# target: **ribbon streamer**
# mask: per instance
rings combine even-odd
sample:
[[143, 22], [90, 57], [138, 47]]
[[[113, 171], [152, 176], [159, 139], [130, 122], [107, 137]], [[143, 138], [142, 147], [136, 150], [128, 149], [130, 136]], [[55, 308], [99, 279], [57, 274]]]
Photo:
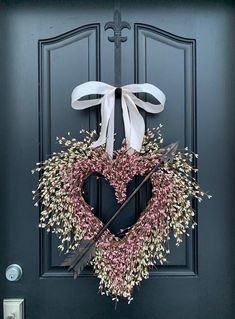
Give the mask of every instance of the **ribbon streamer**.
[[[132, 150], [140, 151], [142, 144], [145, 131], [145, 125], [144, 120], [137, 108], [137, 106], [150, 113], [159, 113], [163, 111], [166, 98], [163, 92], [155, 86], [147, 83], [135, 84], [126, 85], [121, 87], [122, 90], [121, 101], [125, 133], [125, 137], [128, 147]], [[115, 97], [115, 93], [116, 87], [110, 85], [103, 82], [95, 81], [88, 81], [74, 88], [72, 95], [72, 100], [71, 105], [73, 109], [80, 110], [88, 108], [101, 103], [101, 129], [99, 139], [90, 145], [93, 148], [97, 147], [106, 143], [106, 151], [112, 159], [113, 155], [114, 135], [114, 119]], [[146, 102], [136, 97], [133, 93], [148, 93], [158, 100], [159, 104], [153, 104], [149, 102]], [[91, 94], [96, 95], [96, 94], [103, 95], [101, 98], [97, 99], [83, 100], [78, 100]]]

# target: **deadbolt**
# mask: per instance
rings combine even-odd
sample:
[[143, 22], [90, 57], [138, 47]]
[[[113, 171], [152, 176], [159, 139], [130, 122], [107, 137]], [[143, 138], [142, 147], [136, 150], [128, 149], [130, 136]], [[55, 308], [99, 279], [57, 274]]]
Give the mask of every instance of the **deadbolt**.
[[10, 281], [18, 281], [22, 276], [23, 272], [21, 266], [20, 266], [16, 264], [12, 264], [8, 266], [5, 273], [6, 279]]

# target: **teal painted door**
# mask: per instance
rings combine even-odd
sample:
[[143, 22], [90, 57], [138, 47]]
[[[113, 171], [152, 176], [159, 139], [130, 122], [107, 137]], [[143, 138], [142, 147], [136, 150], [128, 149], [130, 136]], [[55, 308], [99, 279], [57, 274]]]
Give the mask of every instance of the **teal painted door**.
[[[214, 196], [211, 200], [195, 206], [199, 226], [178, 249], [171, 241], [171, 253], [168, 263], [151, 272], [150, 279], [143, 282], [139, 290], [135, 289], [133, 302], [128, 306], [125, 300], [120, 302], [116, 310], [111, 299], [98, 294], [98, 281], [88, 267], [76, 282], [65, 268], [60, 266], [63, 257], [58, 254], [56, 238], [38, 230], [39, 209], [32, 206], [31, 192], [37, 184], [37, 176], [31, 174], [31, 170], [39, 159], [44, 159], [57, 150], [56, 137], [66, 135], [68, 130], [78, 137], [80, 129], [95, 129], [99, 123], [99, 107], [77, 112], [70, 107], [70, 94], [75, 86], [89, 80], [100, 80], [114, 85], [114, 44], [107, 38], [113, 35], [113, 30], [104, 30], [105, 23], [112, 21], [116, 4], [111, 1], [70, 1], [0, 1], [0, 43], [1, 151], [0, 182], [1, 188], [0, 257], [1, 275], [0, 290], [1, 298], [24, 298], [26, 302], [26, 319], [93, 319], [127, 318], [132, 319], [210, 319], [233, 319], [235, 311], [234, 263], [233, 248], [235, 243], [234, 228], [234, 180], [233, 171], [234, 157], [235, 43], [234, 39], [235, 9], [233, 1], [121, 1], [120, 5], [122, 17], [132, 28], [122, 30], [122, 35], [127, 37], [127, 41], [122, 43], [121, 84], [149, 82], [158, 86], [166, 95], [167, 99], [165, 111], [158, 115], [145, 114], [146, 125], [151, 128], [162, 122], [165, 144], [178, 140], [181, 146], [188, 146], [200, 154], [198, 162], [200, 185]], [[87, 199], [95, 208], [96, 214], [105, 221], [111, 216], [116, 206], [112, 191], [106, 183], [90, 179], [86, 186]], [[150, 189], [146, 186], [113, 226], [113, 231], [133, 223], [146, 204]], [[19, 263], [25, 272], [19, 282], [8, 282], [4, 277], [5, 268], [12, 263]], [[121, 116], [117, 112], [116, 128], [122, 136]], [[138, 180], [134, 180], [128, 189], [133, 188]]]

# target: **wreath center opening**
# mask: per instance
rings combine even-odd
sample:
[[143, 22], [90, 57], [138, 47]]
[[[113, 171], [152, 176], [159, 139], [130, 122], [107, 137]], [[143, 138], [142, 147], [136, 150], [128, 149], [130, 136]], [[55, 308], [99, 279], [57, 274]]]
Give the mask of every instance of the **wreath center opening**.
[[[82, 189], [82, 195], [86, 203], [93, 208], [92, 212], [103, 224], [107, 223], [121, 205], [121, 201], [117, 194], [121, 194], [121, 189], [115, 190], [115, 185], [111, 186], [109, 181], [101, 173], [93, 172], [84, 181]], [[122, 212], [121, 217], [114, 220], [108, 228], [111, 233], [117, 237], [122, 238], [124, 237], [126, 233], [138, 220], [142, 211], [146, 208], [148, 202], [152, 195], [152, 186], [149, 180], [129, 202]], [[144, 178], [144, 176], [138, 175], [134, 175], [130, 181], [122, 184], [122, 190], [126, 196], [127, 199], [132, 192], [141, 182]]]

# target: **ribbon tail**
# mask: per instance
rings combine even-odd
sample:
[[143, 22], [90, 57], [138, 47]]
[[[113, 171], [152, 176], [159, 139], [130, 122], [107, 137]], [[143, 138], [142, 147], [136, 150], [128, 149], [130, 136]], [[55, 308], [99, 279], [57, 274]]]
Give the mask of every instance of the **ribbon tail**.
[[130, 123], [130, 118], [128, 108], [124, 97], [122, 94], [122, 106], [123, 118], [125, 133], [126, 143], [129, 148], [130, 144], [129, 146], [130, 139], [130, 133], [131, 135], [130, 128], [131, 130]]
[[104, 96], [101, 103], [101, 126], [100, 135], [98, 139], [90, 145], [91, 148], [95, 148], [102, 145], [106, 143], [106, 138], [107, 130], [109, 123], [110, 116], [112, 111], [112, 105], [109, 106], [108, 101], [108, 97], [106, 96]]
[[114, 115], [115, 111], [114, 108], [113, 108], [111, 113], [109, 122], [107, 136], [106, 147], [106, 151], [111, 158], [113, 158], [114, 141]]
[[145, 123], [143, 118], [139, 112], [135, 104], [129, 96], [128, 95], [125, 97], [130, 117], [130, 137], [128, 142], [129, 142], [130, 147], [137, 151], [140, 151], [142, 146], [143, 139], [145, 131]]
[[98, 140], [93, 143], [92, 143], [90, 147], [93, 148], [100, 146], [106, 143], [106, 151], [111, 158], [112, 158], [113, 154], [114, 132], [114, 91], [113, 89], [111, 93], [104, 96], [101, 105], [101, 128], [100, 135], [98, 139]]
[[111, 111], [110, 113], [108, 127], [106, 145], [106, 151], [111, 158], [113, 158], [114, 140], [114, 124], [115, 106], [115, 95], [113, 90], [113, 94], [110, 94], [107, 98], [107, 102], [108, 106]]

